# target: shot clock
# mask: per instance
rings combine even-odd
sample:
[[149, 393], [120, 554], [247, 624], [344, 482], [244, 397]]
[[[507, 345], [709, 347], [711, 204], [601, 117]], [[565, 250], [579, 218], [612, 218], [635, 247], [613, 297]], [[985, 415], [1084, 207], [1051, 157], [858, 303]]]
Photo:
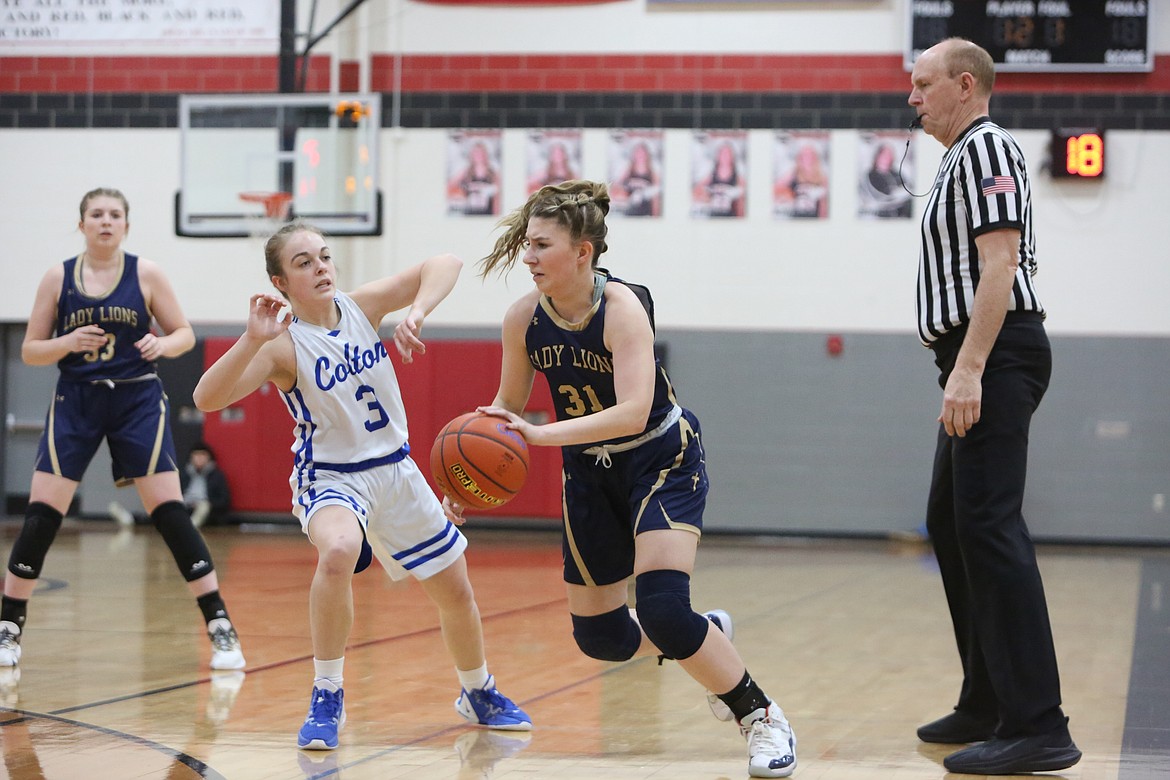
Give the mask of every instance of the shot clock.
[[1095, 128], [1052, 130], [1051, 143], [1051, 174], [1054, 179], [1101, 179], [1105, 172], [1105, 133], [1103, 129]]

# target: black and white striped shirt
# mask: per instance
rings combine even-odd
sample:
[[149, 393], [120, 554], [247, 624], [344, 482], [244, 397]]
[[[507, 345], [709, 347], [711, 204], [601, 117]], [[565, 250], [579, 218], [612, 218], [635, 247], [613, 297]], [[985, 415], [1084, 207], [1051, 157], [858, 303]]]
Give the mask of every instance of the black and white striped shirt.
[[917, 297], [918, 325], [921, 341], [928, 346], [942, 335], [969, 323], [980, 274], [980, 262], [975, 237], [1004, 227], [1020, 230], [1019, 264], [1007, 310], [1045, 313], [1032, 283], [1036, 268], [1030, 182], [1024, 157], [1015, 139], [987, 117], [981, 117], [965, 130], [944, 155], [923, 215]]

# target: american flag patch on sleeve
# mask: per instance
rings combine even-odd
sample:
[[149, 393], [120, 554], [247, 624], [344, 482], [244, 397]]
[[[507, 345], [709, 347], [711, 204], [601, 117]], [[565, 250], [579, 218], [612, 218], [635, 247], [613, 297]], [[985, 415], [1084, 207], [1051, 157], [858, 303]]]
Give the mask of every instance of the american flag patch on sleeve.
[[983, 178], [980, 183], [980, 187], [982, 195], [987, 196], [998, 194], [1009, 194], [1018, 192], [1014, 179], [1010, 176], [1004, 175], [998, 175]]

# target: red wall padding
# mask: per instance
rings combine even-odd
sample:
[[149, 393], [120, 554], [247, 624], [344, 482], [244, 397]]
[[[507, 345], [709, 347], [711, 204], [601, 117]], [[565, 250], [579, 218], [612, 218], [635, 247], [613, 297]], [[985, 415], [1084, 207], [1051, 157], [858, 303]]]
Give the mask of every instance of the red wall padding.
[[[288, 481], [292, 466], [292, 421], [278, 390], [269, 383], [231, 407], [205, 415], [203, 434], [232, 485], [233, 509], [240, 512], [289, 513], [292, 497]], [[451, 418], [492, 401], [498, 387], [501, 346], [497, 341], [438, 341], [429, 343], [427, 353], [410, 364], [395, 364], [408, 416], [412, 456], [431, 482], [429, 463], [430, 446], [438, 432]], [[520, 494], [504, 508], [479, 514], [516, 517], [560, 518], [561, 458], [558, 448], [532, 447], [529, 479]], [[555, 414], [544, 377], [538, 374], [526, 414], [552, 420]], [[208, 338], [204, 345], [204, 368], [213, 363], [235, 342], [234, 338]], [[397, 354], [392, 341], [385, 345], [392, 356]]]

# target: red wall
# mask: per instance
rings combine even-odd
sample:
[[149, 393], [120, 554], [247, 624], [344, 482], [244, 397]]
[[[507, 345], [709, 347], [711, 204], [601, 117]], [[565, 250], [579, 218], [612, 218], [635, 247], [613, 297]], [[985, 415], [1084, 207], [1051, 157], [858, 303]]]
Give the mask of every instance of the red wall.
[[[901, 54], [834, 55], [724, 54], [678, 54], [495, 54], [407, 55], [401, 59], [401, 88], [408, 92], [552, 92], [571, 91], [636, 92], [713, 91], [722, 92], [909, 92], [909, 74], [904, 70]], [[120, 57], [0, 56], [0, 93], [200, 93], [275, 92], [278, 80], [277, 56], [124, 56]], [[1004, 73], [997, 75], [996, 92], [1047, 92], [1170, 93], [1170, 55], [1157, 55], [1153, 73]], [[394, 56], [374, 53], [370, 61], [372, 91], [391, 92], [398, 78]], [[329, 57], [312, 56], [305, 91], [322, 92], [329, 88]], [[356, 61], [340, 62], [340, 90], [357, 90], [359, 70]]]
[[[292, 469], [292, 421], [278, 389], [269, 383], [231, 407], [205, 415], [203, 434], [232, 485], [233, 508], [240, 512], [289, 513], [291, 494], [288, 480]], [[408, 414], [412, 456], [431, 482], [429, 463], [431, 444], [441, 428], [452, 418], [492, 401], [498, 386], [501, 347], [498, 342], [472, 341], [440, 341], [429, 343], [426, 355], [417, 357], [412, 364], [395, 366]], [[530, 473], [524, 488], [506, 507], [486, 513], [468, 510], [468, 514], [489, 514], [494, 516], [560, 518], [561, 457], [558, 448], [539, 447], [530, 449]], [[538, 375], [526, 414], [552, 419], [555, 414], [543, 375]], [[236, 341], [232, 338], [208, 338], [204, 345], [204, 365], [206, 369]], [[394, 344], [387, 342], [387, 349], [396, 356]]]

